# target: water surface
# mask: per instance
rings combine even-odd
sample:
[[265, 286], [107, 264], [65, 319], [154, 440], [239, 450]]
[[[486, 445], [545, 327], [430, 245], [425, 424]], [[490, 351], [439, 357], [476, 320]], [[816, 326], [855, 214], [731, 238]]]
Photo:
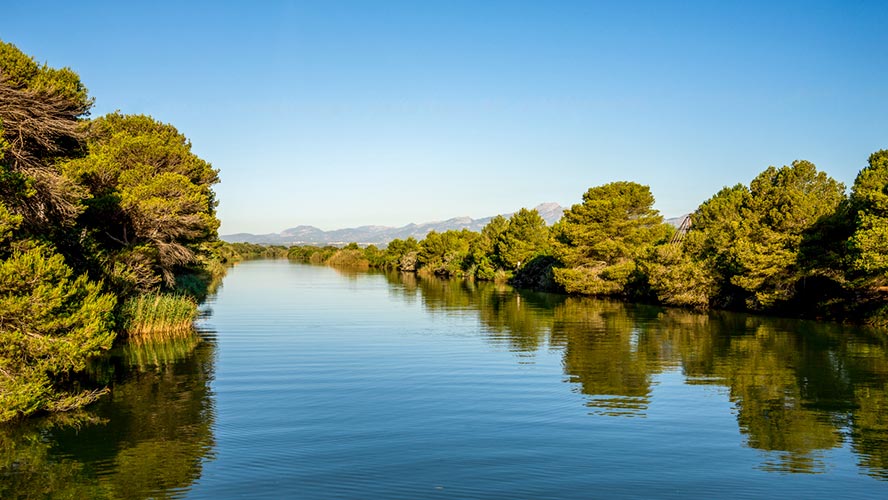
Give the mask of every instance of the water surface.
[[0, 497], [5, 498], [568, 498], [751, 498], [755, 497], [882, 498], [888, 494], [888, 342], [882, 333], [835, 325], [722, 313], [704, 314], [514, 290], [502, 285], [421, 279], [412, 275], [353, 273], [280, 261], [254, 261], [232, 268], [195, 337], [121, 349], [93, 369], [93, 376], [114, 389], [111, 395], [85, 413], [8, 428], [0, 432]]

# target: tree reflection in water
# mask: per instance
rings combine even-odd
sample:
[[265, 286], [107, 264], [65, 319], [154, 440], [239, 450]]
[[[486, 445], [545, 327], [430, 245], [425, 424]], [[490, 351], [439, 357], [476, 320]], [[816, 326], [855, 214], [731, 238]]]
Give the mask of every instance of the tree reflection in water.
[[747, 446], [765, 452], [761, 468], [772, 471], [813, 473], [824, 471], [823, 454], [849, 441], [860, 467], [871, 476], [888, 480], [888, 347], [883, 333], [834, 324], [752, 316], [722, 312], [704, 314], [617, 302], [513, 290], [506, 285], [455, 280], [448, 281], [405, 274], [388, 274], [391, 292], [416, 301], [417, 289], [425, 309], [436, 312], [476, 310], [491, 344], [504, 345], [524, 359], [542, 349], [559, 349], [563, 354], [563, 367], [569, 381], [577, 385], [593, 415], [644, 417], [649, 409], [655, 377], [667, 371], [680, 371], [688, 385], [712, 385], [726, 388]]
[[[512, 290], [506, 285], [388, 274], [388, 293], [398, 300], [420, 304], [432, 314], [478, 315], [483, 337], [494, 346], [514, 352], [522, 363], [531, 363], [542, 351], [560, 354], [566, 380], [581, 394], [592, 418], [647, 417], [657, 396], [656, 385], [665, 374], [680, 374], [685, 384], [714, 386], [733, 403], [737, 424], [746, 446], [761, 451], [760, 469], [782, 472], [822, 472], [828, 465], [827, 455], [841, 446], [852, 450], [863, 473], [888, 480], [888, 341], [883, 334], [839, 325], [721, 313], [702, 314], [615, 302]], [[214, 408], [210, 386], [214, 373], [215, 340], [211, 333], [125, 347], [93, 367], [92, 376], [113, 388], [112, 394], [84, 413], [71, 414], [0, 428], [0, 498], [160, 498], [184, 495], [200, 476], [205, 462], [214, 457]]]
[[214, 412], [209, 384], [213, 378], [215, 345], [209, 335], [194, 334], [158, 342], [131, 344], [115, 349], [112, 356], [93, 365], [91, 374], [100, 382], [112, 387], [112, 394], [86, 411], [74, 414], [63, 414], [0, 429], [0, 499], [45, 498], [165, 498], [190, 487], [200, 476], [203, 462], [212, 458], [214, 443], [212, 431]]

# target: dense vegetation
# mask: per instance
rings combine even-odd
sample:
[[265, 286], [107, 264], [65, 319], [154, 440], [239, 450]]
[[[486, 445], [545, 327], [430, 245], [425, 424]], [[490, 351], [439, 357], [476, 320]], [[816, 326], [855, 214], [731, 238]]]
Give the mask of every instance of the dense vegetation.
[[0, 422], [35, 412], [73, 409], [93, 400], [105, 391], [80, 385], [77, 373], [84, 369], [89, 358], [110, 347], [118, 330], [132, 335], [168, 327], [189, 328], [196, 311], [196, 300], [205, 294], [218, 270], [216, 219], [213, 185], [218, 182], [217, 170], [191, 152], [191, 143], [177, 130], [150, 117], [113, 114], [89, 120], [92, 101], [75, 71], [41, 65], [9, 43], [0, 42]]
[[720, 308], [859, 321], [885, 326], [888, 320], [888, 150], [872, 154], [847, 197], [844, 186], [805, 161], [763, 171], [749, 184], [723, 188], [690, 215], [690, 227], [676, 232], [653, 207], [655, 200], [648, 187], [632, 182], [614, 182], [587, 190], [582, 202], [565, 211], [563, 218], [550, 229], [536, 211], [523, 209], [508, 218], [496, 217], [479, 233], [464, 230], [429, 233], [424, 239], [393, 240], [383, 251], [372, 245], [362, 249], [354, 243], [344, 248], [291, 247], [289, 257], [298, 261], [353, 267], [391, 269], [441, 276], [488, 280], [511, 280], [518, 286], [562, 291], [572, 294], [612, 297], [699, 309]]
[[212, 252], [221, 264], [232, 264], [243, 260], [272, 258], [286, 258], [288, 254], [288, 248], [283, 246], [269, 245], [263, 245], [251, 243], [231, 243], [220, 241], [211, 243]]
[[288, 257], [295, 260], [346, 267], [391, 269], [438, 276], [500, 281], [582, 295], [617, 297], [694, 308], [728, 308], [888, 324], [888, 150], [872, 154], [849, 191], [805, 160], [780, 168], [770, 167], [746, 185], [726, 187], [700, 205], [691, 216], [690, 230], [677, 232], [653, 209], [654, 199], [648, 187], [632, 182], [617, 182], [590, 188], [554, 227], [548, 227], [536, 211], [523, 209], [507, 218], [496, 217], [481, 231], [433, 231], [421, 239], [394, 240], [385, 247], [268, 247], [218, 242], [213, 185], [218, 182], [218, 171], [191, 151], [191, 142], [175, 128], [147, 116], [114, 113], [90, 120], [91, 97], [75, 72], [39, 64], [10, 44], [0, 42], [0, 422], [36, 412], [73, 409], [96, 399], [104, 389], [81, 386], [79, 376], [89, 358], [110, 347], [118, 332], [134, 336], [190, 328], [198, 302], [215, 287], [226, 265], [247, 258]]

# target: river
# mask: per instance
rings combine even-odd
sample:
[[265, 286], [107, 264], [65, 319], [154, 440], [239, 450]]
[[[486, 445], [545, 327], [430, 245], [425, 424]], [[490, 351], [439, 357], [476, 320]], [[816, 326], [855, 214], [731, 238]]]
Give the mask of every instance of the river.
[[219, 292], [207, 304], [196, 335], [119, 348], [91, 368], [90, 375], [113, 389], [111, 394], [84, 412], [0, 428], [0, 498], [528, 498], [888, 498], [888, 334], [832, 324], [724, 313], [699, 314], [678, 310], [514, 290], [505, 285], [424, 279], [412, 275], [351, 272], [278, 260], [244, 262], [230, 270]]

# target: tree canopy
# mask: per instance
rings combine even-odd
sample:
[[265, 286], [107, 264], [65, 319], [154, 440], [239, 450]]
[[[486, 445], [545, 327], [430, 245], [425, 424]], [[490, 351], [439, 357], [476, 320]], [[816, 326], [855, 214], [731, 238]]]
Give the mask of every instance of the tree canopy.
[[495, 251], [503, 265], [509, 270], [516, 270], [536, 255], [547, 252], [550, 246], [550, 241], [549, 229], [545, 221], [536, 210], [530, 210], [523, 208], [510, 217], [504, 229], [498, 233], [495, 244]]
[[127, 276], [133, 288], [143, 291], [154, 289], [162, 279], [167, 286], [172, 286], [177, 268], [193, 263], [201, 242], [215, 239], [219, 222], [215, 216], [215, 200], [211, 185], [218, 183], [218, 172], [208, 163], [192, 153], [190, 142], [172, 126], [142, 115], [130, 116], [113, 113], [88, 123], [86, 136], [89, 154], [72, 160], [63, 165], [64, 172], [88, 190], [89, 196], [84, 202], [86, 210], [81, 219], [94, 238], [112, 253], [111, 259], [117, 267], [117, 276]]
[[23, 228], [33, 233], [39, 233], [51, 224], [69, 225], [79, 212], [78, 201], [82, 192], [71, 180], [61, 175], [54, 165], [57, 160], [77, 154], [82, 146], [82, 132], [79, 121], [87, 115], [92, 103], [78, 75], [68, 68], [56, 69], [40, 65], [13, 45], [0, 40], [0, 182], [0, 198], [10, 210], [23, 217]]
[[888, 284], [888, 150], [881, 150], [869, 156], [868, 165], [859, 172], [852, 189], [851, 202], [855, 223], [854, 231], [850, 243], [854, 253], [852, 265], [853, 270], [861, 274], [864, 279], [874, 285], [881, 286]]
[[56, 69], [36, 62], [13, 45], [0, 41], [0, 409], [0, 421], [44, 410], [65, 410], [87, 403], [103, 391], [78, 390], [69, 382], [72, 374], [83, 369], [87, 360], [111, 345], [126, 308], [121, 306], [136, 293], [171, 289], [185, 273], [208, 272], [198, 255], [216, 237], [215, 196], [211, 188], [218, 180], [218, 172], [191, 152], [190, 142], [173, 127], [146, 116], [129, 116], [118, 113], [88, 121], [92, 101], [78, 75], [69, 68]]
[[564, 267], [555, 269], [555, 279], [567, 292], [594, 295], [619, 295], [627, 292], [626, 288], [637, 267], [637, 259], [653, 245], [664, 240], [671, 232], [657, 210], [653, 209], [654, 198], [648, 187], [632, 182], [616, 182], [591, 188], [583, 196], [583, 203], [575, 205], [564, 213], [564, 217], [555, 227], [554, 255], [563, 263]]

